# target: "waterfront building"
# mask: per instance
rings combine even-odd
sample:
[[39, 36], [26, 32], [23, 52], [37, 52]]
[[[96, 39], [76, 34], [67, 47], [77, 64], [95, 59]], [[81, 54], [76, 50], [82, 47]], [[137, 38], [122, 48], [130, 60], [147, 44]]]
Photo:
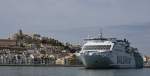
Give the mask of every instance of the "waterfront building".
[[69, 54], [61, 58], [59, 58], [56, 60], [56, 64], [69, 65], [81, 65], [82, 64], [78, 58], [72, 53], [67, 53]]
[[55, 64], [59, 64], [64, 65], [65, 64], [64, 60], [65, 62], [64, 58], [60, 58], [58, 59], [57, 59]]
[[144, 63], [150, 65], [150, 56], [144, 56]]

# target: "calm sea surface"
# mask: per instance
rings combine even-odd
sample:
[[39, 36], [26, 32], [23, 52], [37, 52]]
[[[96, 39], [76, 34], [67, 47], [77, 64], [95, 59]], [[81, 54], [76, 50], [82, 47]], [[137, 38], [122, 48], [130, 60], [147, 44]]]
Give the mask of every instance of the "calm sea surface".
[[23, 67], [7, 66], [0, 66], [0, 76], [150, 76], [150, 68], [138, 69], [117, 69], [101, 70], [89, 70], [85, 69], [82, 67]]

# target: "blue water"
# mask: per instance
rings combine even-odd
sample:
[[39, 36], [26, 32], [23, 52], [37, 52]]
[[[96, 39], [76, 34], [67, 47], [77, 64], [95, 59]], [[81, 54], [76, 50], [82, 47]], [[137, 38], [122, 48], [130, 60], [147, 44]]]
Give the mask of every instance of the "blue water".
[[85, 69], [82, 67], [23, 67], [7, 66], [0, 66], [0, 76], [150, 76], [150, 68], [138, 69], [112, 69], [91, 70]]

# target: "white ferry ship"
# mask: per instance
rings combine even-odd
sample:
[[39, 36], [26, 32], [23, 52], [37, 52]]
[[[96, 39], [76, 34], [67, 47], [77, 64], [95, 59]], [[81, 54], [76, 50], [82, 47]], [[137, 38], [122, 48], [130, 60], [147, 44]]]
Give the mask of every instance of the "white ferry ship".
[[87, 42], [83, 45], [82, 49], [78, 54], [78, 56], [86, 68], [96, 69], [97, 68], [143, 68], [143, 59], [142, 57], [136, 48], [131, 47], [129, 42], [126, 39], [122, 40], [118, 40], [115, 38], [103, 38], [102, 35], [99, 38], [85, 39]]

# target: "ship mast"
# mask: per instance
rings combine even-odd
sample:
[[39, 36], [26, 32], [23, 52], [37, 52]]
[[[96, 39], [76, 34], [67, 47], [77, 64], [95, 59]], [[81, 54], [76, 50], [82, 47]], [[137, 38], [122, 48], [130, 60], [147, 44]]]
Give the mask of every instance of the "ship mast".
[[102, 29], [100, 29], [99, 38], [103, 38], [103, 34]]

